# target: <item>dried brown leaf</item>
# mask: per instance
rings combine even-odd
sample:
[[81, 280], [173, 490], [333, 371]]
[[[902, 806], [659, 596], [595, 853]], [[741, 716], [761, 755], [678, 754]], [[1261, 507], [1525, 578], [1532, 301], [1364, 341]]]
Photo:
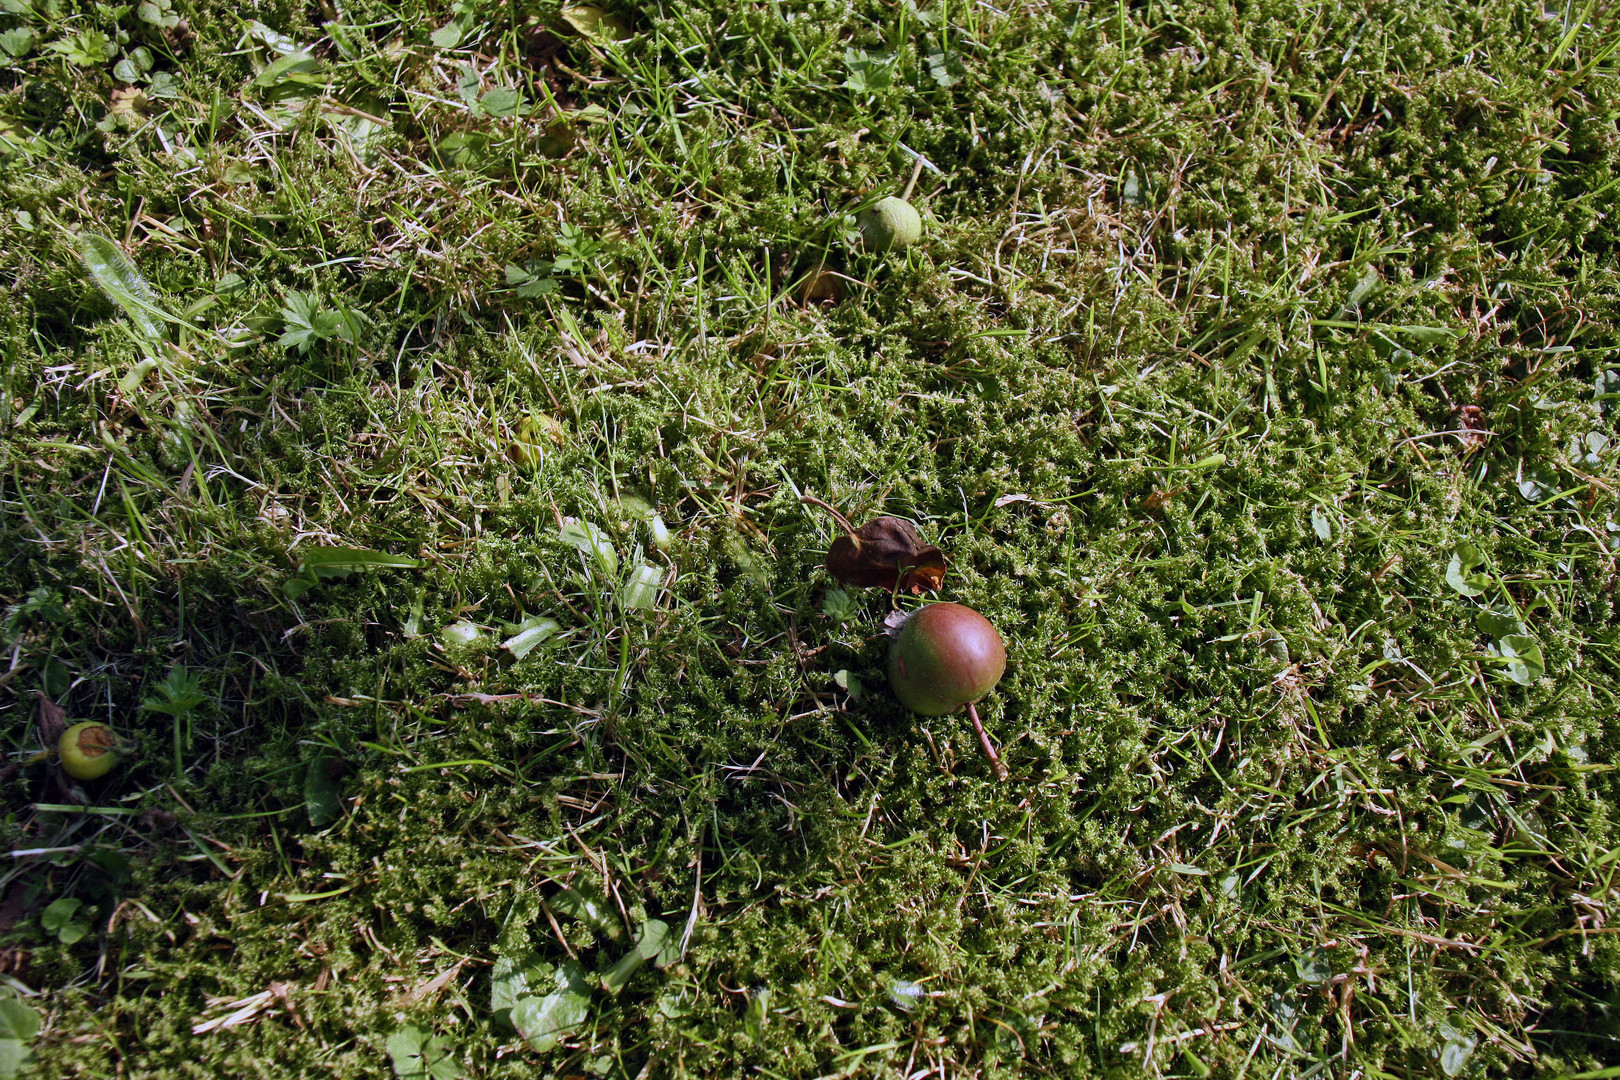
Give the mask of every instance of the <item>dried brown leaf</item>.
[[55, 747], [61, 736], [68, 726], [66, 722], [67, 712], [41, 691], [37, 693], [36, 720], [38, 735], [43, 745], [48, 748]]
[[912, 524], [901, 519], [884, 516], [869, 521], [853, 534], [838, 538], [830, 547], [826, 563], [827, 570], [843, 584], [919, 593], [940, 589], [948, 562], [939, 547], [923, 543]]

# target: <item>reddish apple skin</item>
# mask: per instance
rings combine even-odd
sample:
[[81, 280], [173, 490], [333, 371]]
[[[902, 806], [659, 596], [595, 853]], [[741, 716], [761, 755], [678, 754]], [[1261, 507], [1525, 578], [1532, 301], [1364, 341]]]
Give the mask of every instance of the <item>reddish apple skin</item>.
[[906, 620], [892, 646], [888, 664], [889, 685], [901, 703], [914, 712], [928, 716], [946, 715], [984, 697], [998, 683], [1006, 668], [1005, 644], [993, 625], [974, 609], [952, 603], [940, 603], [924, 606]]

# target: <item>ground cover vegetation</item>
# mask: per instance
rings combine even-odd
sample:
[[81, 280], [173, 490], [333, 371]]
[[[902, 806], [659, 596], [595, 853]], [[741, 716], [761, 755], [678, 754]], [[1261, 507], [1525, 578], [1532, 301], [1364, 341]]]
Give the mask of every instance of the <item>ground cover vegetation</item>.
[[[0, 1], [0, 514], [5, 865], [0, 871], [0, 1073], [58, 1077], [981, 1076], [1612, 1076], [1620, 1048], [1616, 545], [1620, 139], [1613, 9], [1592, 2], [661, 2], [563, 10], [542, 1]], [[949, 561], [938, 596], [982, 611], [1006, 639], [1007, 673], [978, 711], [1009, 775], [1000, 782], [963, 716], [913, 716], [885, 688], [889, 591], [838, 586], [821, 567], [841, 527], [807, 495], [859, 522], [894, 514]], [[55, 735], [79, 720], [105, 721], [140, 752], [92, 780], [58, 770]], [[863, 244], [858, 213], [909, 188], [923, 231], [909, 248]]]

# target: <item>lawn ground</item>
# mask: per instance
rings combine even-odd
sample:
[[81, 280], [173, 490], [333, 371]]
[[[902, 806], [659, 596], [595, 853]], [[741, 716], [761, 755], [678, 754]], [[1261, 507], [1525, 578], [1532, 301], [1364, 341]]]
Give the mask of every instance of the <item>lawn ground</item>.
[[[0, 867], [0, 1073], [54, 1078], [689, 1076], [1615, 1077], [1620, 1048], [1618, 623], [1620, 38], [1611, 4], [1592, 2], [662, 2], [561, 10], [547, 0], [0, 2], [0, 724], [6, 864]], [[1006, 637], [1008, 673], [979, 710], [1011, 775], [999, 782], [964, 718], [912, 716], [886, 689], [884, 616], [920, 598], [838, 586], [822, 567], [840, 526], [810, 496], [850, 517], [907, 517], [950, 561], [938, 596], [980, 609]], [[71, 781], [46, 750], [69, 720], [105, 720], [140, 749], [102, 780]], [[858, 233], [863, 209], [905, 192], [922, 216], [920, 242], [880, 253]]]

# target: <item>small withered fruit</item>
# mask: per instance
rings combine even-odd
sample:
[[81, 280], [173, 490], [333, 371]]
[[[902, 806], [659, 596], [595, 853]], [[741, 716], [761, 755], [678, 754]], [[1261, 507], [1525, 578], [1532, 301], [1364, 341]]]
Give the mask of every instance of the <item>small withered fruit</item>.
[[108, 725], [94, 721], [81, 721], [70, 726], [60, 737], [58, 747], [62, 768], [75, 779], [88, 781], [101, 778], [114, 769], [123, 759], [123, 743]]

